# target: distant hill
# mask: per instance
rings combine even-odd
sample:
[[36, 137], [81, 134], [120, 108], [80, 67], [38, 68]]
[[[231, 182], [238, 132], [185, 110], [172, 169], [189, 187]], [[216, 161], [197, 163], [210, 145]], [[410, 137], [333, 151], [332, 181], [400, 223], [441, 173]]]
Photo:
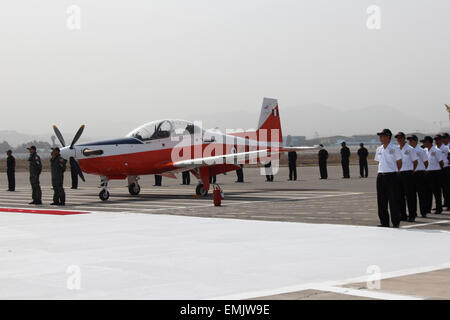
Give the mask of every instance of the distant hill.
[[39, 136], [29, 134], [25, 134], [14, 131], [8, 130], [0, 130], [0, 141], [4, 141], [8, 142], [11, 146], [16, 147], [24, 143], [35, 140], [40, 140], [44, 141], [51, 142], [50, 135], [44, 136], [46, 135], [37, 135]]
[[[319, 136], [323, 137], [340, 135], [347, 136], [359, 134], [373, 134], [384, 128], [389, 128], [393, 131], [418, 132], [436, 132], [440, 130], [432, 123], [400, 111], [393, 107], [387, 106], [375, 106], [346, 111], [319, 104], [299, 105], [295, 107], [291, 107], [280, 104], [280, 113], [283, 131], [283, 135], [304, 136], [310, 138]], [[203, 119], [204, 128], [218, 127], [222, 130], [229, 128], [242, 128], [246, 129], [253, 128], [257, 125], [260, 109], [258, 108], [250, 109], [244, 108], [239, 111], [227, 111], [223, 110], [215, 111], [210, 110], [200, 114], [192, 114], [189, 119]]]
[[[30, 134], [26, 134], [15, 131], [9, 130], [0, 130], [0, 142], [7, 141], [12, 147], [16, 147], [24, 143], [27, 143], [35, 140], [47, 142], [51, 144], [52, 142], [51, 138], [52, 134], [51, 133], [34, 135]], [[67, 133], [67, 134], [63, 132], [63, 136], [65, 137], [66, 143], [70, 143], [70, 141], [75, 133]], [[82, 136], [78, 142], [84, 142], [94, 140], [88, 137]], [[58, 140], [57, 143], [58, 145]]]
[[384, 128], [389, 128], [393, 131], [418, 132], [437, 132], [441, 129], [437, 127], [432, 123], [409, 115], [389, 106], [377, 106], [369, 107], [347, 111], [343, 111], [317, 104], [318, 105], [303, 105], [293, 108], [281, 108], [280, 113], [284, 129], [284, 134], [296, 134], [305, 135], [310, 137], [316, 135], [321, 136], [365, 134], [372, 134], [377, 132]]

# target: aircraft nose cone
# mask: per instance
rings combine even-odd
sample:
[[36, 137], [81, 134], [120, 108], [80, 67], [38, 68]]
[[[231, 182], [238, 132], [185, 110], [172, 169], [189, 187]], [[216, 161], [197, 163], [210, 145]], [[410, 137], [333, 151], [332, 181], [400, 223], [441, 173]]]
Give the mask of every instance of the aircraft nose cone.
[[76, 154], [75, 149], [70, 149], [69, 147], [65, 147], [61, 149], [60, 148], [60, 153], [63, 158], [68, 159], [71, 157], [74, 157], [75, 159]]

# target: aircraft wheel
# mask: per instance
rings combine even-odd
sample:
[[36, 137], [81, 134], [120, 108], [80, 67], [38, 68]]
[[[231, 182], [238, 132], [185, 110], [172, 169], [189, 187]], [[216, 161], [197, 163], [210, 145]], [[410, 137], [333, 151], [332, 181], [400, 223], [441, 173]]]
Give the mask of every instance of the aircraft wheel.
[[129, 193], [132, 195], [138, 195], [140, 193], [141, 189], [139, 184], [133, 183], [128, 186]]
[[108, 191], [106, 190], [102, 190], [99, 194], [99, 198], [103, 201], [107, 201], [109, 199], [110, 195]]
[[204, 189], [204, 185], [202, 184], [198, 184], [196, 188], [196, 194], [204, 197], [207, 196], [208, 192], [209, 191]]

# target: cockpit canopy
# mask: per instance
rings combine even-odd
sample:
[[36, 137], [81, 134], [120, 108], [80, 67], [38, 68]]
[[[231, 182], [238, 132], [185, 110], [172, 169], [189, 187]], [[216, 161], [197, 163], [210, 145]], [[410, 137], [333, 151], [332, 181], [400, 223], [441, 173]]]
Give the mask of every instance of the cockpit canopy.
[[186, 135], [201, 134], [201, 128], [195, 125], [191, 122], [183, 120], [159, 120], [157, 121], [150, 122], [139, 127], [128, 134], [127, 137], [132, 137], [140, 140], [145, 141], [168, 138], [172, 136], [179, 136]]

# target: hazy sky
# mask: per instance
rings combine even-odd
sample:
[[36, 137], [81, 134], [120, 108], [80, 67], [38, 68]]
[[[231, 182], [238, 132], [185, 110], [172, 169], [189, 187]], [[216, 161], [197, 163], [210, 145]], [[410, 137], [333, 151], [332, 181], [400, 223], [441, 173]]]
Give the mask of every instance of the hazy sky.
[[[163, 118], [203, 119], [207, 127], [219, 126], [223, 128], [239, 126], [254, 127], [258, 120], [261, 101], [264, 96], [278, 98], [284, 118], [308, 117], [308, 105], [320, 104], [345, 111], [377, 105], [391, 106], [414, 117], [435, 121], [449, 121], [442, 104], [450, 102], [450, 0], [370, 0], [221, 0], [121, 0], [59, 0], [37, 1], [14, 0], [0, 2], [0, 128], [30, 133], [49, 133], [54, 122], [65, 132], [75, 131], [83, 122], [87, 125], [86, 134], [93, 137], [121, 136], [142, 123]], [[366, 25], [368, 6], [373, 4], [381, 7], [381, 30], [369, 30]], [[67, 26], [67, 9], [72, 4], [81, 8], [81, 30], [70, 30]], [[302, 134], [302, 130], [293, 123], [283, 133]], [[238, 121], [240, 112], [246, 113], [246, 125]]]

